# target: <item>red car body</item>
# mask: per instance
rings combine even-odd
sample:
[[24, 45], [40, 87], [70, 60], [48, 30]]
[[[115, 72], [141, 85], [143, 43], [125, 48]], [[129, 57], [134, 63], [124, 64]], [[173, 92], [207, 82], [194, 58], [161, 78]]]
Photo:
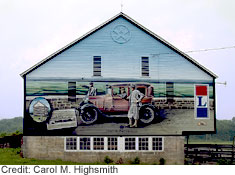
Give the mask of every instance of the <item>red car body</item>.
[[[83, 102], [80, 103], [80, 117], [82, 121], [86, 124], [91, 124], [95, 122], [100, 114], [107, 117], [127, 117], [127, 114], [130, 107], [129, 101], [129, 97], [131, 93], [131, 83], [118, 83], [116, 84], [108, 85], [106, 91], [106, 95], [86, 96]], [[153, 85], [146, 83], [135, 83], [136, 89], [143, 93], [144, 97], [141, 102], [142, 103], [139, 107], [139, 111], [140, 121], [145, 124], [151, 123], [157, 115], [156, 114], [156, 108], [152, 105], [153, 101]]]
[[[130, 83], [120, 83], [116, 84], [110, 85], [111, 89], [110, 87], [111, 92], [110, 94], [93, 96], [89, 96], [89, 102], [93, 104], [102, 112], [104, 113], [108, 112], [109, 113], [124, 112], [128, 112], [130, 106], [129, 103], [129, 98], [128, 98], [131, 92], [131, 90]], [[136, 89], [138, 90], [145, 95], [141, 102], [143, 105], [146, 104], [152, 104], [153, 94], [153, 88], [150, 84], [146, 83], [136, 83]], [[125, 88], [126, 93], [126, 97], [125, 98], [121, 97], [120, 89]], [[119, 93], [117, 92], [119, 89]]]

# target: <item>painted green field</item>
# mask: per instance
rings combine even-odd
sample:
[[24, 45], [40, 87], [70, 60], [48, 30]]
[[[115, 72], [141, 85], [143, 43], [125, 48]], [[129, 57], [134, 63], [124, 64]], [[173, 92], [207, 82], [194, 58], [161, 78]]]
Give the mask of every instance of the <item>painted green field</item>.
[[[62, 81], [58, 82], [54, 81], [30, 81], [27, 83], [26, 90], [26, 95], [33, 96], [55, 95], [67, 95], [68, 93], [68, 82], [64, 82]], [[174, 86], [174, 96], [177, 97], [194, 97], [194, 84], [188, 83], [175, 83]], [[165, 97], [166, 95], [166, 87], [165, 83], [151, 83], [151, 84], [154, 88], [154, 97]], [[76, 91], [77, 95], [83, 95], [87, 94], [88, 89], [89, 85], [89, 82], [76, 82]], [[97, 89], [97, 95], [101, 95], [105, 94], [106, 90], [106, 85], [108, 84], [112, 84], [115, 82], [94, 82], [94, 85]], [[210, 98], [214, 97], [213, 96], [213, 89], [211, 85], [209, 89], [210, 93]]]

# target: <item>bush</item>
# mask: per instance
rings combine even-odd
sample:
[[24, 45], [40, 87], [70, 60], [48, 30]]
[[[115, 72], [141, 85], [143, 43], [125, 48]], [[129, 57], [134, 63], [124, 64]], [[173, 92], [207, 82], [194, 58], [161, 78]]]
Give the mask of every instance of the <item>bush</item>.
[[113, 160], [108, 157], [110, 156], [107, 156], [104, 158], [104, 162], [107, 164], [113, 163]]
[[159, 163], [161, 165], [165, 165], [166, 160], [164, 158], [160, 158]]
[[217, 161], [217, 165], [229, 165], [230, 163], [230, 161], [223, 158], [222, 158]]
[[122, 158], [121, 158], [115, 163], [118, 164], [123, 164], [124, 163]]
[[139, 157], [137, 157], [133, 160], [135, 161], [131, 161], [131, 164], [140, 164], [140, 160]]

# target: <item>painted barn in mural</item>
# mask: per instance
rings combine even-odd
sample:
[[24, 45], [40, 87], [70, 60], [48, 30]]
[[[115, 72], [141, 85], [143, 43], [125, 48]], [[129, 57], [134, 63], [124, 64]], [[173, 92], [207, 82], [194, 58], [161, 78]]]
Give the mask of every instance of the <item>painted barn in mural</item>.
[[[182, 135], [195, 132], [208, 133], [215, 132], [215, 75], [190, 57], [173, 46], [123, 13], [121, 13], [114, 17], [40, 62], [20, 75], [24, 78], [25, 97], [24, 114], [24, 135], [78, 135], [82, 136], [89, 135], [114, 135], [118, 136], [137, 135]], [[128, 114], [131, 104], [132, 87], [136, 88], [143, 97], [136, 104], [139, 118], [135, 127], [128, 126]]]

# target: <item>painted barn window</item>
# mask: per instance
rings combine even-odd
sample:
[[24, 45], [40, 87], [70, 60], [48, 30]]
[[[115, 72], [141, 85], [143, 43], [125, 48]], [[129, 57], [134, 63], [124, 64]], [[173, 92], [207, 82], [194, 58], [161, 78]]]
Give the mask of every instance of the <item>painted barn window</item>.
[[161, 137], [153, 137], [152, 140], [152, 150], [158, 151], [162, 151], [163, 149], [163, 138]]
[[125, 138], [125, 150], [136, 150], [136, 138], [134, 137], [128, 137], [130, 138]]
[[118, 150], [118, 138], [116, 137], [108, 137], [108, 150]]
[[138, 144], [139, 146], [139, 150], [149, 150], [149, 139], [148, 138], [140, 137], [139, 140]]
[[173, 102], [174, 94], [174, 83], [172, 82], [166, 82], [166, 92], [167, 102], [173, 103], [171, 102]]
[[142, 76], [145, 77], [149, 77], [149, 57], [142, 57]]
[[71, 101], [75, 102], [76, 100], [76, 82], [68, 82], [68, 100]]
[[104, 137], [94, 137], [93, 140], [93, 150], [104, 150]]
[[91, 138], [87, 137], [82, 137], [84, 138], [80, 138], [80, 143], [79, 141], [80, 149], [81, 150], [91, 150]]
[[76, 137], [72, 137], [70, 138], [66, 138], [66, 150], [77, 150], [77, 138]]
[[93, 59], [93, 76], [101, 76], [101, 56], [94, 56]]

